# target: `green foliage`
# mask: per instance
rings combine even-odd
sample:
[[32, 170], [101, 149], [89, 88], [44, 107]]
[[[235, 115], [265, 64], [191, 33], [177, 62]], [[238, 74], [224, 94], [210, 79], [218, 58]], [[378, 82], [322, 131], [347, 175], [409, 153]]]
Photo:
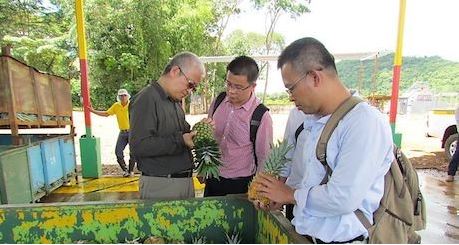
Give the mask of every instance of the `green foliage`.
[[[269, 106], [276, 105], [292, 105], [292, 103], [289, 98], [288, 94], [284, 92], [280, 92], [282, 93], [267, 94], [265, 98], [264, 104], [269, 107]], [[258, 99], [263, 97], [263, 94], [259, 93], [261, 94], [257, 94]]]
[[69, 27], [70, 23], [70, 18], [66, 16], [63, 10], [53, 5], [44, 6], [41, 1], [13, 1], [0, 0], [0, 47], [7, 44], [13, 47], [12, 54], [14, 57], [42, 71], [69, 78], [73, 78], [78, 76], [77, 69], [74, 63], [76, 57], [75, 46], [70, 37]]
[[90, 54], [91, 84], [93, 103], [96, 107], [108, 107], [113, 101], [113, 97], [108, 95], [114, 94], [121, 87], [129, 90], [132, 94], [136, 93], [149, 82], [158, 78], [170, 58], [176, 53], [189, 50], [199, 55], [209, 54], [214, 40], [207, 29], [215, 19], [213, 12], [213, 2], [208, 0], [194, 0], [130, 1], [113, 0], [109, 1], [94, 1], [87, 1], [86, 9], [88, 36], [91, 50]]
[[[404, 57], [402, 66], [400, 86], [400, 90], [403, 91], [410, 87], [415, 81], [422, 81], [427, 83], [434, 92], [455, 92], [459, 91], [459, 63], [446, 60], [436, 56], [432, 57]], [[377, 65], [376, 74], [374, 72], [375, 64], [375, 60], [366, 60], [361, 63], [360, 61], [342, 61], [337, 64], [338, 73], [342, 81], [350, 88], [358, 88], [359, 84], [359, 77], [362, 77], [361, 86], [361, 94], [366, 95], [373, 93], [390, 95], [392, 86], [393, 64], [394, 55], [390, 54], [379, 58]], [[372, 76], [376, 75], [375, 85], [372, 81]]]

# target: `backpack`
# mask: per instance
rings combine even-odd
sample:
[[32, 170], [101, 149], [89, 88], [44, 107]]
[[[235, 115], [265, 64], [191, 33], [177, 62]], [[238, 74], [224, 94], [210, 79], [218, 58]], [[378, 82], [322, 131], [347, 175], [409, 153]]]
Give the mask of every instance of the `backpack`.
[[[426, 228], [426, 205], [419, 187], [419, 182], [417, 173], [408, 158], [402, 153], [400, 149], [394, 146], [394, 151], [395, 159], [392, 163], [389, 170], [385, 175], [384, 192], [379, 208], [373, 213], [373, 226], [359, 209], [354, 212], [360, 221], [368, 231], [369, 237], [368, 243], [421, 243], [421, 237], [415, 232]], [[351, 97], [340, 105], [327, 122], [320, 136], [316, 149], [316, 156], [325, 168], [326, 174], [322, 180], [321, 185], [327, 183], [329, 178], [332, 174], [332, 170], [326, 160], [326, 148], [331, 135], [341, 119], [356, 105], [363, 101], [356, 97]], [[295, 133], [296, 140], [303, 129], [303, 123], [297, 129]]]
[[[264, 104], [260, 103], [256, 108], [253, 113], [251, 117], [250, 126], [250, 140], [252, 143], [254, 158], [255, 162], [255, 166], [258, 167], [258, 162], [255, 149], [256, 149], [256, 140], [257, 132], [261, 122], [261, 120], [265, 112], [269, 111], [269, 107], [268, 109]], [[214, 104], [212, 115], [212, 117], [218, 107], [223, 101], [226, 96], [226, 92], [221, 92], [217, 97]]]

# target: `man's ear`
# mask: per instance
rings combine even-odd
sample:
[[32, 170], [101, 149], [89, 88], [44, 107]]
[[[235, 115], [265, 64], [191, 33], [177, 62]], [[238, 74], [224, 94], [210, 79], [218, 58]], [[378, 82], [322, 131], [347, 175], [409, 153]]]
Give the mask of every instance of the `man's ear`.
[[172, 66], [171, 70], [169, 71], [169, 75], [173, 77], [176, 77], [180, 75], [180, 68], [177, 66]]
[[325, 75], [319, 72], [321, 71], [311, 71], [310, 74], [312, 76], [313, 80], [314, 87], [318, 87], [323, 81], [323, 75]]

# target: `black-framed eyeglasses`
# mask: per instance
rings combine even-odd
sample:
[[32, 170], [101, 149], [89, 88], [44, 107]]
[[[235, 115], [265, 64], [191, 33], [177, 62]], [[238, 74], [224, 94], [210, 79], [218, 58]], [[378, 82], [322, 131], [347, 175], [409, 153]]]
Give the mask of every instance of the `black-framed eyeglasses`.
[[289, 95], [292, 95], [293, 92], [296, 87], [299, 83], [301, 81], [305, 78], [307, 77], [307, 75], [311, 72], [309, 71], [308, 71], [294, 82], [293, 83], [292, 85], [285, 90]]
[[243, 87], [239, 85], [236, 85], [232, 84], [229, 80], [225, 79], [225, 85], [226, 89], [232, 89], [237, 92], [240, 92], [245, 90], [252, 86], [251, 84], [247, 85], [249, 86]]
[[180, 66], [178, 66], [178, 67], [180, 71], [187, 81], [188, 83], [188, 89], [193, 90], [191, 91], [196, 91], [196, 87], [197, 87], [196, 83], [185, 74]]

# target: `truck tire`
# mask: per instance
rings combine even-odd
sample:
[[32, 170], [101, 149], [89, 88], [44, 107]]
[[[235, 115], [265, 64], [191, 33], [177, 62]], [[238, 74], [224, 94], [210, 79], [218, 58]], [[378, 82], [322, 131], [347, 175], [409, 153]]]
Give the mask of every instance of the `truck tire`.
[[448, 161], [450, 161], [456, 149], [456, 145], [458, 144], [458, 137], [459, 139], [458, 133], [457, 133], [449, 136], [445, 142], [445, 147], [444, 145], [445, 152], [446, 158], [447, 156]]

